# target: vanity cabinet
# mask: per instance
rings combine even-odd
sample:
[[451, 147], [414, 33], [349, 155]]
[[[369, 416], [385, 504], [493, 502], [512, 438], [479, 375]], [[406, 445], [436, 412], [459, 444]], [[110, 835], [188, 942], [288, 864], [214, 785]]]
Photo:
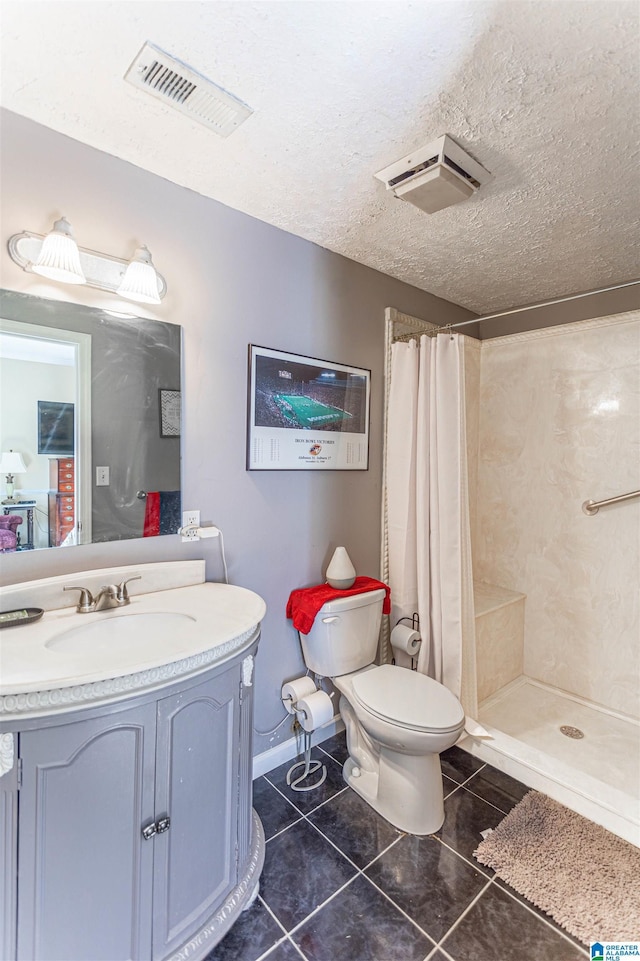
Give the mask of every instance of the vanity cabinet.
[[18, 789], [17, 769], [15, 766], [0, 778], [0, 851], [2, 851], [2, 861], [0, 868], [0, 957], [10, 959], [14, 956], [16, 928], [17, 829]]
[[[252, 670], [253, 649], [193, 678], [114, 705], [79, 711], [18, 732], [21, 779], [18, 817], [17, 960], [24, 961], [158, 961], [171, 958], [203, 959], [224, 933], [242, 898], [249, 904], [259, 876], [254, 838], [251, 844], [251, 780]], [[240, 897], [237, 888], [253, 858], [253, 865]], [[191, 940], [187, 954], [180, 949]]]
[[204, 924], [217, 904], [221, 903], [236, 883], [238, 844], [239, 789], [240, 781], [239, 758], [240, 712], [245, 705], [238, 702], [241, 685], [240, 668], [236, 667], [185, 693], [178, 693], [159, 702], [157, 721], [157, 753], [155, 787], [155, 818], [171, 817], [170, 828], [153, 838], [154, 855], [152, 961], [161, 961]]
[[154, 706], [150, 704], [105, 718], [94, 718], [22, 733], [19, 740], [22, 771], [19, 818], [18, 893], [18, 959], [63, 959], [81, 961], [92, 959], [138, 959], [149, 955], [153, 857], [152, 844], [141, 842], [141, 825], [154, 817]]

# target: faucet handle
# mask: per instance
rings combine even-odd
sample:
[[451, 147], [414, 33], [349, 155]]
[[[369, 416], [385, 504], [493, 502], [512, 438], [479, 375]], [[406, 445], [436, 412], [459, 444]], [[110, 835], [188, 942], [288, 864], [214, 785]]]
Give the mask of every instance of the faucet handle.
[[127, 584], [135, 580], [141, 579], [141, 574], [122, 580], [117, 589], [117, 594], [118, 600], [122, 603], [128, 603], [130, 599], [127, 588]]
[[83, 587], [67, 585], [69, 586], [63, 586], [63, 591], [78, 590], [81, 592], [79, 600], [76, 608], [79, 613], [86, 613], [90, 612], [94, 609], [95, 603], [94, 599], [90, 590]]

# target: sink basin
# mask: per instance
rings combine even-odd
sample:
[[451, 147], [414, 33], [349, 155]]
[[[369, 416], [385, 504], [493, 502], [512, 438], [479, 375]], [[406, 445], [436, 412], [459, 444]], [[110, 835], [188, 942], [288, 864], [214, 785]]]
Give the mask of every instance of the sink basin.
[[175, 612], [142, 612], [109, 617], [91, 621], [93, 614], [85, 615], [88, 622], [55, 635], [45, 642], [44, 646], [50, 650], [66, 654], [111, 652], [115, 654], [143, 641], [159, 644], [174, 640], [187, 628], [196, 623], [196, 618], [186, 614]]
[[81, 615], [76, 612], [73, 599], [61, 589], [70, 582], [67, 574], [18, 585], [0, 586], [0, 610], [18, 610], [36, 607], [45, 609], [40, 620], [0, 630], [0, 723], [10, 717], [33, 717], [80, 709], [83, 705], [122, 700], [134, 694], [193, 675], [255, 643], [266, 608], [261, 597], [247, 589], [228, 584], [204, 581], [204, 561], [178, 561], [74, 573], [74, 582], [84, 584], [95, 594], [101, 585], [118, 582], [131, 576], [143, 575], [147, 592], [132, 595], [130, 605]]

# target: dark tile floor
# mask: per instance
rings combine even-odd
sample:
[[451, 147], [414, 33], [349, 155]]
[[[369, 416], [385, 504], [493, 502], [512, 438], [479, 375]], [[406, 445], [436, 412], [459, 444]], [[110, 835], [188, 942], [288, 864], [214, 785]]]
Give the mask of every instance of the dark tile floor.
[[544, 958], [550, 961], [584, 961], [588, 950], [473, 859], [472, 853], [481, 841], [480, 831], [495, 827], [529, 788], [455, 747], [441, 755], [445, 798], [445, 823], [436, 835], [420, 838], [402, 833], [379, 816], [342, 781], [341, 766], [347, 755], [343, 733], [325, 742], [312, 753], [327, 765], [327, 780], [317, 790], [304, 794], [293, 792], [285, 780], [291, 761], [254, 782], [254, 807], [261, 818], [267, 840], [259, 898], [208, 957], [207, 961], [477, 961], [522, 961], [526, 958]]

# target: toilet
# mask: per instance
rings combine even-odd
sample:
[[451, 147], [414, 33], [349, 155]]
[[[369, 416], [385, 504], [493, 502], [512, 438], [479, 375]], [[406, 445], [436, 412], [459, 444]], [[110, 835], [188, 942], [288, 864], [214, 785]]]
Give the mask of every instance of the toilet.
[[342, 769], [347, 784], [382, 816], [401, 830], [418, 835], [431, 834], [440, 828], [444, 819], [443, 789], [439, 754], [455, 744], [464, 728], [464, 711], [458, 699], [444, 686], [425, 675], [398, 666], [374, 664], [377, 648], [385, 590], [380, 589], [327, 601], [321, 608], [308, 635], [299, 632], [305, 664], [317, 675], [329, 678], [340, 693], [340, 714], [345, 724], [349, 756]]

